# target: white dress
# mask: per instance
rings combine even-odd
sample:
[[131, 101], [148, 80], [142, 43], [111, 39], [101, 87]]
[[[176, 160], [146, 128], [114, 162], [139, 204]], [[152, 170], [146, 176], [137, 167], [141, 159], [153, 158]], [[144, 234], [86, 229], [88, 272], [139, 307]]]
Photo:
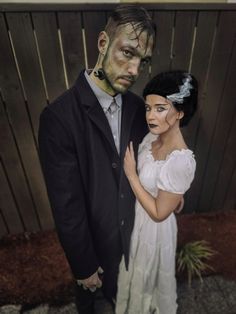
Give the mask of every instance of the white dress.
[[[135, 222], [131, 240], [129, 267], [128, 271], [125, 270], [124, 259], [121, 260], [118, 281], [118, 290], [116, 304], [116, 314], [175, 314], [177, 309], [176, 297], [175, 260], [177, 232], [177, 228], [175, 216], [173, 213], [165, 220], [157, 223], [152, 220], [141, 206], [136, 200], [135, 213]], [[138, 171], [140, 180], [144, 188], [156, 198], [159, 189], [179, 194], [183, 194], [188, 190], [193, 179], [196, 166], [194, 156], [192, 151], [188, 149], [176, 150], [169, 154], [165, 160], [154, 161], [151, 151], [151, 144], [158, 136], [148, 133], [139, 147], [138, 162]]]

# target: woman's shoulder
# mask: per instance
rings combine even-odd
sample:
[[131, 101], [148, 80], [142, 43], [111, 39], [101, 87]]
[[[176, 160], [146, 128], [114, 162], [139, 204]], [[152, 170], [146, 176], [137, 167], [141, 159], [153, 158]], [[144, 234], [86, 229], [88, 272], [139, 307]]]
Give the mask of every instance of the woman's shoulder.
[[191, 149], [187, 148], [179, 148], [181, 149], [176, 149], [174, 150], [167, 156], [166, 161], [178, 170], [183, 170], [183, 168], [185, 168], [187, 164], [192, 164], [194, 167], [196, 163], [194, 153]]
[[189, 188], [193, 180], [196, 168], [196, 163], [193, 151], [189, 149], [183, 148], [185, 149], [180, 149], [172, 151], [167, 158], [161, 169], [159, 180], [159, 188], [170, 192], [184, 194]]
[[183, 160], [186, 158], [195, 158], [194, 152], [190, 149], [187, 147], [182, 147], [184, 148], [179, 148], [173, 149], [171, 153], [168, 154], [167, 159], [171, 159], [169, 158]]
[[178, 149], [174, 150], [167, 156], [165, 164], [166, 171], [167, 171], [173, 174], [174, 176], [179, 177], [184, 177], [188, 176], [192, 177], [194, 175], [196, 168], [196, 162], [195, 157], [193, 151], [187, 148], [181, 148], [183, 149]]

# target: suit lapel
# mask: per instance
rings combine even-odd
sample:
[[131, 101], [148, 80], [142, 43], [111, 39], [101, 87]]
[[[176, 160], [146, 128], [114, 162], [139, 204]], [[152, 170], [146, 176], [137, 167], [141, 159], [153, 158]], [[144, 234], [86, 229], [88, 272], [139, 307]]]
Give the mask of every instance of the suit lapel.
[[139, 106], [135, 103], [131, 93], [129, 92], [123, 96], [122, 99], [122, 121], [121, 136], [120, 155], [121, 159], [123, 160], [126, 149], [130, 139], [130, 134], [134, 117]]
[[77, 95], [80, 99], [80, 103], [84, 106], [85, 110], [85, 111], [88, 116], [99, 129], [102, 133], [118, 156], [118, 153], [115, 145], [110, 127], [107, 119], [100, 104], [91, 89], [85, 77], [83, 72], [81, 72], [77, 81], [76, 80], [76, 85]]
[[112, 132], [107, 119], [99, 103], [96, 103], [98, 104], [92, 107], [87, 113], [90, 118], [97, 126], [103, 134], [109, 143], [112, 147], [114, 151], [118, 154], [113, 137]]

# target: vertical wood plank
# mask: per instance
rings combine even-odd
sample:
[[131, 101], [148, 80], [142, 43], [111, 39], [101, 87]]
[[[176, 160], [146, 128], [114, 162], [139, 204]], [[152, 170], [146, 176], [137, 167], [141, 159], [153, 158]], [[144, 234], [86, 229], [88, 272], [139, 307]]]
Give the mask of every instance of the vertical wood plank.
[[136, 94], [140, 96], [142, 96], [142, 93], [145, 86], [146, 85], [150, 78], [149, 72], [149, 68], [147, 65], [140, 74], [137, 80], [131, 88], [130, 90]]
[[57, 24], [55, 13], [39, 12], [41, 13], [33, 13], [32, 16], [34, 26], [38, 42], [41, 59], [49, 98], [50, 102], [60, 95], [66, 88], [65, 78], [61, 53], [60, 48], [58, 33]]
[[[210, 63], [210, 59], [214, 38], [218, 14], [218, 12], [199, 12], [198, 19], [196, 36], [195, 43], [192, 60], [192, 64], [190, 72], [195, 76], [198, 81], [198, 107], [197, 111], [190, 122], [188, 126], [182, 129], [185, 140], [189, 148], [195, 152], [195, 140], [197, 135], [198, 127], [201, 117], [201, 109], [205, 103], [205, 93], [204, 88], [206, 84], [208, 70]], [[185, 210], [188, 212], [194, 210], [193, 207], [197, 200], [194, 188], [195, 182], [194, 180], [192, 186], [188, 192], [185, 197]], [[195, 176], [199, 175], [198, 174], [198, 154], [196, 154], [197, 167]]]
[[198, 107], [197, 111], [192, 119], [190, 123], [187, 127], [183, 129], [185, 139], [188, 145], [192, 149], [194, 149], [196, 136], [200, 119], [202, 106], [204, 106], [205, 94], [204, 88], [206, 84], [207, 76], [207, 72], [209, 67], [212, 48], [214, 44], [214, 36], [217, 22], [218, 12], [214, 11], [210, 12], [202, 11], [204, 12], [199, 12], [195, 44], [192, 61], [191, 73], [195, 76], [198, 81], [199, 86], [198, 93]]
[[[2, 223], [4, 229], [0, 231], [0, 236], [7, 233], [7, 229], [4, 223], [5, 220], [7, 227], [10, 233], [19, 233], [24, 231], [24, 230], [14, 199], [10, 188], [2, 166], [2, 162], [0, 162], [0, 187], [1, 185], [0, 192], [0, 219]], [[4, 222], [3, 220], [4, 217]]]
[[39, 117], [42, 110], [46, 103], [46, 96], [44, 88], [43, 83], [37, 51], [32, 27], [29, 13], [7, 13], [7, 19], [12, 38], [19, 67], [27, 99], [28, 107], [32, 124], [34, 131], [34, 135], [37, 140]]
[[[3, 14], [0, 14], [0, 44], [1, 48], [0, 61], [0, 66], [1, 70], [0, 75], [0, 86], [5, 100], [9, 103], [8, 109], [9, 116], [13, 111], [13, 117], [11, 121], [13, 127], [16, 123], [16, 128], [19, 132], [16, 131], [20, 146], [23, 143], [24, 149], [28, 148], [25, 142], [31, 134], [31, 130], [28, 122], [28, 118], [25, 111], [24, 102], [20, 89], [20, 85], [18, 79], [14, 62], [12, 55], [8, 38], [6, 26], [4, 20]], [[16, 171], [12, 166], [15, 164], [12, 162], [17, 161], [15, 166], [21, 166], [16, 157], [17, 155], [14, 141], [11, 136], [11, 132], [6, 119], [2, 102], [0, 102], [1, 132], [1, 144], [0, 146], [2, 159], [3, 159], [9, 173], [9, 177], [11, 177], [11, 171]], [[16, 186], [15, 192], [18, 193], [19, 200], [22, 212], [22, 217], [24, 214], [24, 210], [26, 210], [27, 220], [25, 223], [26, 228], [37, 231], [39, 228], [38, 223], [34, 211], [34, 207], [27, 187], [24, 186], [25, 180], [24, 175], [21, 177], [22, 183], [17, 180], [11, 182]], [[17, 120], [16, 114], [21, 121], [21, 125]], [[25, 126], [26, 121], [26, 129], [29, 133], [24, 132]], [[34, 146], [32, 138], [30, 138], [31, 143]], [[16, 174], [22, 174], [20, 170]], [[19, 106], [15, 106], [16, 103]]]
[[73, 85], [80, 71], [85, 68], [85, 60], [83, 43], [82, 34], [82, 29], [81, 12], [59, 12], [58, 15], [59, 27], [61, 31], [63, 48], [64, 52], [65, 62], [67, 71], [69, 86]]
[[0, 207], [0, 239], [4, 236], [8, 234], [9, 233], [6, 226], [5, 222], [3, 218], [3, 215]]
[[206, 196], [207, 199], [207, 191], [201, 189], [206, 179], [206, 185], [209, 179], [206, 175], [208, 165], [209, 149], [212, 144], [212, 139], [214, 132], [217, 115], [219, 111], [221, 100], [230, 59], [231, 57], [233, 44], [235, 36], [235, 12], [226, 11], [221, 13], [219, 24], [216, 37], [216, 41], [209, 74], [209, 78], [206, 93], [206, 99], [202, 111], [199, 131], [198, 134], [195, 152], [197, 159], [197, 170], [194, 182], [192, 188], [192, 192], [195, 198], [194, 202], [190, 203], [190, 211], [196, 210], [199, 212], [206, 210], [206, 208], [202, 201]]
[[171, 46], [172, 34], [174, 23], [175, 12], [167, 11], [156, 11], [154, 15], [153, 19], [157, 26], [156, 46], [153, 52], [152, 61], [152, 68], [151, 66], [152, 71], [151, 73], [152, 77], [161, 72], [170, 70], [171, 56]]
[[113, 11], [109, 10], [108, 9], [105, 13], [106, 19], [106, 23], [107, 23], [110, 16]]
[[[0, 155], [3, 162], [6, 168], [9, 180], [11, 183], [12, 189], [15, 196], [18, 208], [15, 211], [15, 219], [12, 219], [12, 222], [9, 222], [9, 229], [20, 228], [19, 226], [20, 224], [18, 215], [17, 210], [22, 217], [23, 224], [27, 230], [31, 230], [35, 231], [39, 229], [38, 223], [33, 209], [34, 205], [31, 198], [27, 184], [21, 161], [19, 156], [14, 138], [11, 131], [11, 128], [5, 115], [3, 103], [0, 98]], [[3, 185], [7, 184], [5, 180]], [[3, 209], [7, 210], [6, 209], [3, 205]], [[10, 198], [10, 194], [8, 193], [8, 194]], [[4, 189], [3, 187], [0, 188]]]
[[[227, 75], [219, 105], [219, 109], [217, 113], [215, 128], [210, 147], [208, 157], [206, 168], [205, 177], [203, 184], [200, 200], [200, 207], [205, 211], [212, 211], [214, 208], [211, 207], [211, 201], [213, 197], [215, 187], [217, 183], [218, 177], [221, 167], [228, 166], [223, 164], [222, 163], [227, 142], [232, 124], [234, 122], [233, 118], [236, 113], [235, 98], [235, 86], [231, 83], [236, 81], [236, 44], [234, 47], [230, 62], [228, 65]], [[225, 181], [220, 183], [223, 185], [228, 186], [229, 182]], [[232, 151], [235, 150], [236, 146], [232, 146]], [[235, 30], [236, 28], [236, 14], [235, 16]], [[236, 143], [236, 134], [235, 136], [235, 145]], [[236, 192], [236, 185], [235, 190]]]
[[[0, 66], [1, 70], [0, 79], [0, 83], [2, 94], [7, 106], [8, 118], [11, 125], [12, 132], [14, 133], [15, 139], [23, 164], [24, 169], [26, 176], [26, 180], [32, 201], [33, 206], [21, 208], [27, 211], [27, 213], [23, 214], [27, 220], [28, 227], [30, 231], [38, 230], [40, 222], [39, 217], [47, 223], [49, 215], [47, 205], [43, 202], [47, 202], [45, 187], [43, 180], [39, 161], [34, 139], [28, 114], [25, 106], [25, 102], [21, 92], [21, 88], [10, 45], [8, 38], [7, 31], [2, 13], [0, 16], [0, 45], [1, 49], [0, 60]], [[43, 216], [47, 211], [47, 217]]]
[[104, 29], [106, 22], [106, 15], [104, 11], [94, 12], [89, 12], [85, 11], [87, 12], [83, 12], [83, 20], [86, 39], [86, 47], [88, 63], [88, 68], [93, 68], [95, 65], [97, 61], [98, 54], [98, 50], [97, 46], [98, 38], [99, 33]]
[[228, 188], [227, 196], [225, 200], [223, 210], [236, 210], [236, 199], [235, 195], [236, 179], [236, 166], [233, 173], [232, 179]]
[[193, 40], [194, 28], [196, 24], [196, 20], [197, 14], [195, 11], [177, 11], [176, 13], [175, 30], [173, 48], [173, 58], [171, 64], [171, 69], [182, 70], [188, 70], [189, 62], [190, 62], [191, 52]]
[[[224, 149], [224, 156], [220, 166], [220, 169], [214, 193], [214, 196], [211, 205], [211, 209], [216, 210], [228, 209], [232, 206], [228, 203], [229, 194], [233, 196], [234, 203], [236, 199], [236, 195], [235, 191], [236, 183], [232, 179], [236, 166], [236, 148], [235, 150], [236, 144], [236, 109], [235, 111], [229, 134]], [[230, 192], [232, 189], [233, 193]], [[235, 101], [234, 104], [235, 107]]]

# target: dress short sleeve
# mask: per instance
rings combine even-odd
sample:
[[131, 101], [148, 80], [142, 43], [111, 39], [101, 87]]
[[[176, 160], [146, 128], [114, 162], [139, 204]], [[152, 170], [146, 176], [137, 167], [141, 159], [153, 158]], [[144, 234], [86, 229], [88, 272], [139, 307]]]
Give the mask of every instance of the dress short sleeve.
[[171, 153], [164, 164], [161, 170], [157, 183], [157, 187], [162, 190], [178, 194], [184, 194], [189, 188], [194, 178], [195, 171], [196, 167], [196, 162], [192, 151], [188, 149], [183, 149], [181, 150], [177, 150]]

